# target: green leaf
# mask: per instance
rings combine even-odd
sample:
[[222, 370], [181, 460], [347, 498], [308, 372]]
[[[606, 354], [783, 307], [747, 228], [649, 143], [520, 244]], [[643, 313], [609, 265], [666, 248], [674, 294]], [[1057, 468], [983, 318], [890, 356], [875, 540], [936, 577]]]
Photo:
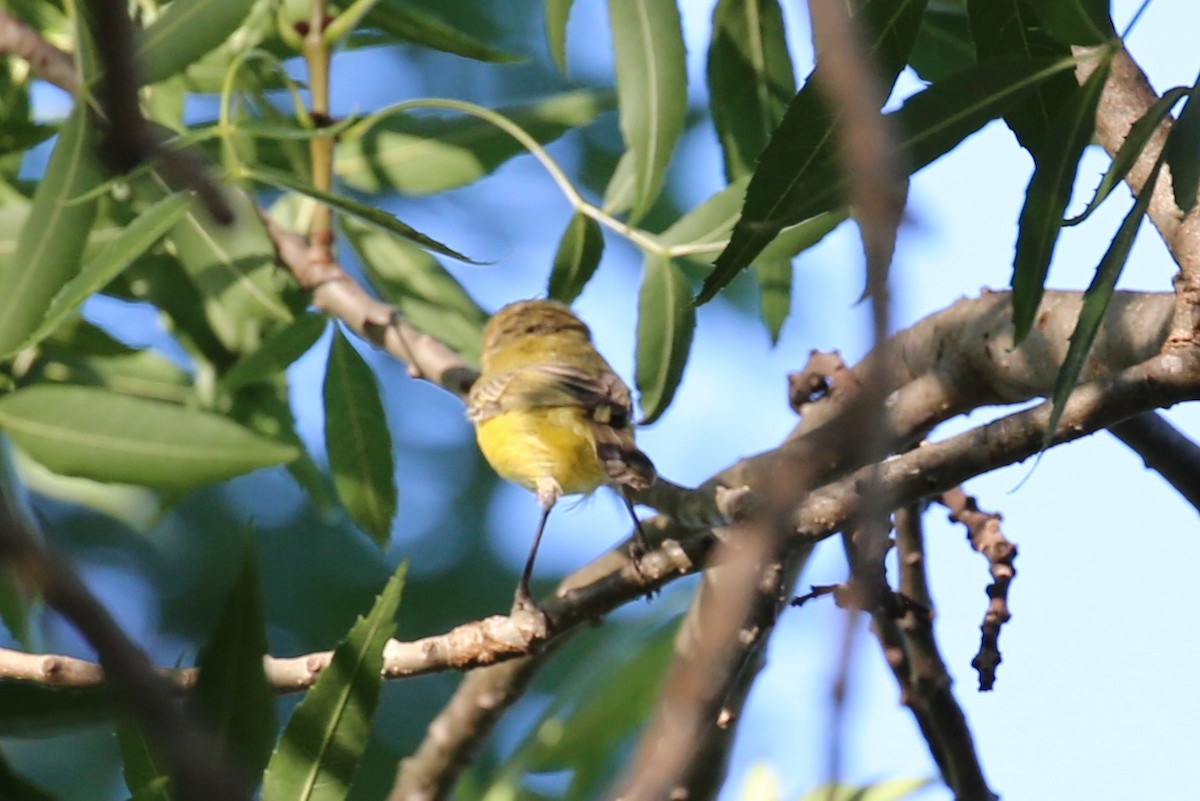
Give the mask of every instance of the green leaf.
[[249, 176], [260, 182], [297, 192], [325, 203], [348, 214], [405, 238], [423, 247], [468, 263], [478, 263], [456, 251], [409, 226], [387, 212], [360, 202], [321, 190], [286, 173], [259, 166], [248, 172]]
[[605, 188], [602, 200], [602, 209], [612, 215], [622, 214], [631, 208], [635, 198], [635, 159], [632, 150], [626, 150], [619, 158], [612, 174]]
[[[383, 110], [353, 126], [336, 146], [335, 174], [350, 187], [368, 193], [395, 191], [412, 195], [433, 194], [465, 185], [484, 177], [511, 158], [525, 152], [523, 146], [504, 131], [482, 119], [466, 114], [431, 116]], [[495, 109], [544, 145], [567, 131], [590, 123], [597, 115], [613, 108], [615, 100], [611, 92], [600, 90], [579, 90], [556, 95], [534, 102]]]
[[100, 354], [81, 352], [72, 341], [47, 340], [43, 344], [29, 377], [48, 382], [85, 385], [105, 388], [124, 395], [180, 403], [192, 402], [195, 398], [194, 378], [172, 361], [150, 349], [136, 350], [125, 353]]
[[325, 436], [330, 468], [337, 494], [353, 520], [383, 548], [387, 545], [397, 502], [392, 442], [374, 373], [341, 332], [336, 328], [331, 343], [324, 382]]
[[252, 536], [246, 532], [243, 536], [242, 566], [238, 578], [227, 596], [213, 635], [198, 657], [199, 676], [190, 699], [200, 719], [220, 738], [229, 758], [248, 780], [256, 781], [266, 766], [274, 744], [277, 724], [274, 703], [274, 694], [264, 674], [263, 661], [267, 651], [263, 606], [259, 583], [257, 560]]
[[755, 161], [768, 142], [796, 91], [793, 68], [787, 44], [782, 13], [777, 0], [719, 0], [713, 12], [713, 31], [708, 55], [707, 74], [711, 113], [723, 154], [726, 178], [731, 181], [752, 172]]
[[927, 8], [910, 55], [910, 64], [920, 77], [927, 82], [936, 82], [954, 73], [975, 65], [977, 60], [975, 46], [965, 6], [943, 5], [934, 4]]
[[1097, 267], [1096, 273], [1084, 296], [1078, 320], [1071, 336], [1067, 354], [1056, 379], [1052, 400], [1052, 410], [1043, 442], [1043, 449], [1048, 447], [1054, 436], [1067, 400], [1075, 387], [1114, 293], [1115, 285], [1124, 267], [1139, 228], [1148, 208], [1164, 159], [1160, 157]]
[[753, 266], [759, 290], [760, 313], [770, 335], [772, 344], [777, 344], [784, 323], [790, 311], [792, 292], [792, 263], [787, 260], [764, 261], [760, 259]]
[[600, 262], [604, 246], [603, 234], [598, 222], [581, 213], [576, 213], [571, 219], [561, 239], [554, 260], [548, 284], [548, 297], [569, 305], [575, 300], [592, 277]]
[[384, 647], [393, 630], [407, 565], [402, 563], [377, 599], [369, 615], [358, 619], [343, 642], [336, 648], [331, 661], [295, 710], [285, 729], [267, 768], [262, 791], [263, 801], [341, 801], [348, 793], [361, 756], [367, 745], [371, 722], [380, 694]]
[[556, 700], [527, 740], [513, 756], [513, 761], [526, 773], [545, 773], [568, 770], [572, 773], [571, 784], [563, 799], [569, 801], [596, 797], [622, 752], [650, 716], [662, 690], [663, 677], [674, 653], [674, 637], [678, 629], [678, 618], [649, 631], [643, 626], [635, 630], [640, 636], [635, 643], [630, 636], [610, 636], [600, 647], [608, 646], [601, 666], [590, 659], [566, 678], [561, 696], [568, 696], [566, 701]]
[[[747, 266], [780, 229], [842, 204], [841, 183], [834, 157], [835, 129], [833, 113], [825, 104], [812, 77], [796, 95], [762, 154], [748, 188], [744, 208], [726, 249], [719, 255], [712, 273], [707, 277], [695, 302], [705, 303]], [[887, 94], [904, 65], [922, 19], [925, 0], [868, 0], [855, 16], [870, 35], [866, 42], [879, 70], [883, 94]]]
[[164, 198], [140, 214], [95, 256], [87, 262], [76, 276], [66, 283], [54, 297], [43, 321], [20, 348], [28, 347], [40, 341], [56, 328], [88, 298], [102, 290], [126, 267], [141, 256], [181, 220], [192, 202], [188, 194], [178, 193]]
[[22, 450], [55, 472], [98, 480], [181, 490], [224, 480], [259, 468], [292, 460], [297, 450], [262, 437], [215, 414], [166, 403], [125, 396], [102, 389], [68, 385], [38, 385], [0, 397], [0, 425]]
[[633, 222], [644, 214], [659, 194], [670, 158], [684, 124], [686, 112], [686, 63], [681, 24], [675, 0], [608, 0], [619, 105], [620, 128], [627, 148], [633, 154], [634, 192], [630, 218]]
[[29, 738], [54, 735], [77, 729], [82, 725], [111, 720], [114, 712], [114, 703], [104, 688], [71, 689], [51, 688], [26, 682], [0, 682], [0, 733], [7, 737]]
[[695, 325], [695, 309], [691, 301], [691, 288], [681, 269], [671, 260], [651, 255], [647, 257], [638, 300], [637, 338], [635, 379], [643, 416], [641, 424], [646, 425], [654, 422], [665, 411], [678, 388], [689, 353]]
[[306, 313], [287, 326], [279, 328], [268, 335], [257, 349], [244, 355], [220, 378], [220, 388], [227, 393], [233, 393], [247, 384], [273, 380], [314, 345], [326, 328], [327, 318], [320, 313]]
[[1063, 222], [1063, 226], [1074, 226], [1086, 220], [1115, 189], [1120, 186], [1131, 168], [1135, 164], [1163, 120], [1178, 101], [1189, 93], [1188, 87], [1175, 87], [1165, 93], [1132, 125], [1095, 192], [1092, 199], [1082, 213]]
[[[166, 785], [169, 780], [169, 765], [163, 759], [157, 748], [145, 737], [140, 727], [131, 720], [126, 720], [116, 727], [116, 735], [122, 758], [123, 775], [126, 787], [130, 793], [135, 795], [152, 785]], [[169, 801], [169, 793], [163, 792], [163, 801]]]
[[[658, 236], [660, 243], [667, 247], [694, 246], [720, 243], [728, 239], [729, 233], [739, 218], [750, 178], [745, 176], [733, 181], [685, 214]], [[704, 262], [712, 261], [705, 256]]]
[[849, 215], [848, 209], [844, 208], [824, 213], [782, 230], [763, 250], [759, 256], [759, 260], [768, 262], [783, 259], [790, 259], [818, 243], [828, 234], [837, 228]]
[[[1070, 48], [1049, 35], [1040, 21], [1033, 4], [1025, 0], [967, 0], [967, 8], [970, 25], [980, 63], [998, 59], [1063, 59], [1071, 56]], [[1073, 75], [1064, 73], [1039, 84], [1033, 94], [1011, 108], [1005, 113], [1005, 120], [1021, 144], [1039, 161], [1043, 147], [1054, 147], [1054, 137], [1049, 131], [1054, 115], [1080, 91]]]
[[903, 778], [885, 781], [872, 785], [859, 786], [846, 784], [831, 785], [825, 784], [803, 796], [799, 801], [899, 801], [932, 784], [931, 779], [918, 779]]
[[340, 218], [340, 226], [359, 259], [360, 263], [371, 284], [382, 297], [396, 305], [407, 320], [420, 330], [435, 337], [456, 351], [470, 363], [477, 364], [483, 329], [488, 316], [466, 292], [458, 281], [429, 253], [375, 228], [351, 219]]
[[483, 62], [506, 63], [524, 60], [523, 56], [495, 49], [485, 42], [449, 24], [439, 17], [418, 8], [411, 3], [392, 0], [377, 4], [365, 18], [365, 25], [377, 27], [391, 36], [426, 47]]
[[566, 47], [567, 25], [573, 0], [545, 0], [545, 28], [548, 48], [553, 61], [560, 74], [565, 76], [567, 72], [566, 57]]
[[147, 83], [155, 83], [181, 72], [198, 59], [221, 44], [243, 23], [255, 0], [174, 0], [137, 39], [135, 62], [139, 65], [140, 77]]
[[1038, 11], [1049, 33], [1065, 44], [1093, 46], [1103, 44], [1115, 38], [1116, 34], [1111, 21], [1109, 7], [1109, 0], [1041, 0]]
[[96, 214], [96, 200], [76, 201], [102, 179], [93, 160], [94, 126], [88, 119], [86, 104], [79, 103], [64, 124], [44, 175], [35, 192], [32, 205], [18, 236], [14, 256], [0, 276], [0, 357], [12, 354], [40, 324], [54, 296], [78, 272], [83, 251]]
[[1190, 212], [1196, 202], [1197, 191], [1200, 186], [1200, 79], [1197, 80], [1170, 134], [1164, 148], [1166, 161], [1169, 166], [1175, 202], [1184, 213]]
[[1013, 303], [1014, 341], [1018, 345], [1030, 331], [1043, 294], [1045, 281], [1062, 224], [1063, 214], [1070, 198], [1080, 158], [1093, 134], [1096, 110], [1111, 63], [1106, 58], [1074, 97], [1055, 116], [1049, 137], [1030, 181], [1020, 217], [1012, 283]]
[[[227, 350], [237, 353], [257, 346], [259, 325], [264, 322], [292, 322], [292, 312], [281, 296], [276, 268], [276, 252], [251, 198], [239, 189], [227, 189], [223, 195], [233, 211], [234, 222], [226, 227], [213, 220], [203, 208], [190, 206], [182, 219], [168, 235], [182, 265], [201, 296], [204, 315], [212, 331]], [[165, 186], [156, 176], [138, 184], [137, 189], [153, 202], [166, 195]]]

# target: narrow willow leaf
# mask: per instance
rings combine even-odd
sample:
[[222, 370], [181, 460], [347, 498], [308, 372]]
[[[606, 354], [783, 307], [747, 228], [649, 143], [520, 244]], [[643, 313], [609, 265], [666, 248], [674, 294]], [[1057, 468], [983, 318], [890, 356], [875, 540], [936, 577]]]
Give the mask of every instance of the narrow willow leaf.
[[174, 0], [137, 39], [135, 62], [139, 65], [140, 77], [147, 83], [155, 83], [181, 72], [198, 59], [221, 44], [243, 23], [255, 0]]
[[43, 321], [21, 347], [27, 347], [43, 339], [69, 316], [89, 297], [103, 289], [126, 267], [141, 256], [180, 221], [192, 201], [186, 194], [178, 193], [166, 197], [138, 216], [97, 254], [84, 265], [79, 274], [65, 284], [54, 297]]
[[464, 357], [469, 363], [477, 364], [483, 329], [487, 315], [452, 275], [429, 253], [373, 227], [351, 219], [340, 218], [340, 227], [354, 250], [371, 284], [383, 297], [397, 306], [408, 321], [418, 329], [439, 339]]
[[[234, 213], [234, 222], [226, 227], [213, 220], [203, 208], [192, 205], [168, 235], [180, 262], [201, 296], [204, 317], [223, 347], [235, 353], [254, 347], [258, 340], [258, 326], [261, 322], [286, 323], [292, 321], [292, 313], [282, 296], [277, 280], [275, 250], [251, 198], [239, 189], [228, 189], [223, 194]], [[134, 188], [150, 200], [157, 200], [167, 194], [158, 176], [151, 176]]]
[[560, 241], [549, 279], [547, 293], [550, 298], [569, 305], [576, 299], [593, 275], [600, 262], [604, 246], [603, 234], [598, 222], [582, 213], [576, 213], [571, 219]]
[[257, 559], [251, 534], [243, 533], [241, 570], [225, 601], [212, 637], [201, 651], [197, 660], [199, 676], [189, 700], [198, 716], [222, 742], [234, 767], [247, 779], [256, 782], [266, 766], [275, 741], [277, 723], [274, 705], [274, 694], [264, 674], [263, 660], [268, 651]]
[[405, 238], [425, 248], [468, 263], [478, 263], [456, 251], [409, 226], [389, 213], [369, 205], [321, 190], [286, 173], [259, 166], [249, 173], [250, 177], [263, 183], [294, 191], [325, 203], [339, 210]]
[[803, 251], [816, 245], [828, 234], [838, 227], [849, 215], [848, 209], [844, 208], [824, 213], [782, 230], [771, 243], [764, 248], [759, 258], [766, 261], [785, 259], [789, 260]]
[[668, 407], [678, 387], [688, 358], [695, 325], [695, 309], [691, 301], [691, 288], [681, 269], [671, 260], [648, 255], [639, 293], [635, 379], [643, 416], [641, 424], [652, 424]]
[[140, 727], [131, 720], [126, 720], [116, 727], [117, 740], [122, 759], [123, 775], [126, 786], [130, 793], [135, 795], [153, 783], [165, 783], [169, 778], [169, 765], [163, 759], [159, 752], [144, 735]]
[[[967, 0], [968, 17], [980, 63], [998, 59], [1064, 59], [1071, 56], [1070, 48], [1047, 34], [1036, 12], [1038, 5], [1027, 0]], [[1008, 110], [1004, 118], [1020, 143], [1038, 160], [1044, 147], [1053, 147], [1053, 137], [1049, 131], [1052, 119], [1056, 112], [1079, 92], [1079, 87], [1073, 75], [1063, 73], [1039, 84], [1033, 94]]]
[[627, 148], [633, 155], [634, 188], [630, 219], [639, 219], [658, 196], [672, 152], [683, 128], [686, 112], [686, 63], [681, 24], [675, 0], [607, 0], [612, 36], [619, 106], [620, 127]]
[[1124, 180], [1129, 171], [1138, 160], [1150, 139], [1176, 103], [1190, 92], [1187, 87], [1175, 87], [1162, 95], [1131, 127], [1086, 208], [1078, 215], [1063, 222], [1064, 226], [1075, 226], [1088, 218]]
[[366, 25], [377, 27], [391, 36], [426, 47], [483, 62], [506, 63], [523, 60], [523, 56], [502, 51], [448, 23], [443, 19], [402, 0], [385, 0], [373, 8], [364, 21]]
[[1139, 228], [1145, 215], [1163, 162], [1160, 157], [1130, 211], [1122, 222], [1108, 249], [1099, 263], [1095, 276], [1085, 293], [1076, 327], [1070, 338], [1068, 351], [1056, 380], [1052, 400], [1052, 410], [1043, 443], [1044, 450], [1052, 441], [1067, 400], [1075, 387], [1114, 293], [1115, 285], [1124, 267]]
[[263, 801], [340, 801], [347, 796], [369, 737], [371, 722], [380, 695], [384, 645], [395, 630], [395, 619], [407, 565], [401, 564], [376, 601], [368, 617], [359, 618], [342, 643], [338, 645], [330, 662], [293, 713], [270, 760], [264, 779], [262, 794]]
[[1051, 129], [1054, 135], [1049, 138], [1031, 178], [1020, 217], [1012, 283], [1013, 297], [1014, 342], [1020, 344], [1030, 331], [1043, 294], [1045, 281], [1062, 224], [1063, 213], [1069, 201], [1080, 158], [1093, 133], [1096, 110], [1107, 75], [1110, 61], [1106, 59], [1092, 74], [1079, 92], [1055, 116]]
[[573, 0], [545, 0], [545, 25], [548, 48], [552, 59], [560, 74], [567, 75], [566, 51], [567, 25]]
[[760, 259], [754, 263], [754, 271], [759, 290], [760, 314], [771, 338], [772, 344], [778, 343], [782, 327], [790, 311], [792, 294], [792, 280], [793, 266], [789, 260], [766, 260]]
[[935, 82], [976, 64], [976, 50], [964, 4], [960, 6], [931, 5], [927, 9], [910, 55], [910, 64], [920, 77], [927, 82]]
[[1200, 180], [1200, 79], [1197, 80], [1170, 134], [1164, 148], [1165, 156], [1170, 172], [1176, 205], [1185, 213], [1190, 212], [1195, 204]]
[[77, 351], [70, 344], [48, 340], [43, 343], [32, 373], [40, 379], [57, 382], [102, 387], [124, 395], [176, 403], [187, 403], [195, 400], [194, 378], [169, 359], [150, 349], [110, 354], [89, 354]]
[[722, 150], [727, 180], [732, 181], [752, 172], [754, 163], [782, 118], [796, 90], [792, 64], [786, 41], [783, 18], [778, 0], [719, 0], [713, 12], [713, 29], [707, 64], [707, 80], [713, 121]]
[[[733, 181], [682, 216], [659, 236], [660, 243], [667, 247], [696, 246], [719, 243], [727, 240], [730, 232], [739, 218], [750, 176], [745, 176]], [[706, 257], [705, 262], [712, 261]]]
[[80, 270], [80, 262], [96, 212], [96, 200], [75, 201], [99, 182], [101, 177], [93, 160], [94, 126], [89, 122], [86, 105], [80, 102], [64, 124], [44, 175], [35, 192], [32, 204], [16, 241], [16, 248], [8, 267], [0, 275], [0, 357], [11, 354], [38, 328], [55, 294]]
[[324, 382], [325, 434], [330, 469], [338, 496], [354, 521], [383, 548], [389, 542], [391, 525], [396, 509], [396, 492], [392, 442], [374, 373], [340, 331], [335, 330], [331, 343]]
[[[747, 191], [744, 209], [725, 250], [719, 255], [713, 271], [705, 280], [696, 303], [706, 302], [748, 265], [780, 229], [841, 204], [841, 184], [834, 158], [834, 118], [821, 97], [815, 82], [811, 78], [793, 99], [760, 159]], [[881, 85], [887, 94], [905, 63], [921, 22], [926, 0], [867, 0], [856, 17], [870, 35], [867, 42], [879, 70]], [[822, 187], [816, 198], [810, 198], [812, 187]]]
[[220, 379], [220, 388], [227, 393], [232, 393], [248, 384], [274, 379], [314, 345], [326, 328], [327, 319], [324, 315], [316, 313], [306, 313], [287, 326], [279, 328], [267, 336], [259, 347], [243, 356]]
[[297, 455], [295, 449], [260, 436], [216, 414], [162, 402], [130, 397], [97, 388], [66, 385], [37, 385], [0, 397], [0, 427], [29, 455], [55, 472], [98, 480], [181, 490], [224, 480], [263, 467], [289, 461]]
[[[487, 121], [466, 114], [420, 115], [388, 110], [366, 118], [349, 129], [336, 147], [335, 172], [351, 188], [368, 193], [395, 191], [412, 195], [432, 194], [466, 185], [489, 174], [509, 159], [525, 152], [524, 147], [506, 132]], [[554, 95], [534, 102], [497, 108], [496, 112], [518, 125], [541, 144], [551, 142], [569, 130], [583, 126], [615, 106], [615, 96], [607, 90], [579, 90]]]
[[1048, 32], [1065, 44], [1090, 46], [1101, 45], [1117, 37], [1110, 17], [1109, 0], [1041, 0], [1038, 8], [1038, 12]]
[[635, 198], [635, 164], [634, 153], [630, 150], [626, 150], [619, 159], [605, 188], [602, 201], [602, 209], [609, 214], [618, 215], [628, 211], [633, 205]]

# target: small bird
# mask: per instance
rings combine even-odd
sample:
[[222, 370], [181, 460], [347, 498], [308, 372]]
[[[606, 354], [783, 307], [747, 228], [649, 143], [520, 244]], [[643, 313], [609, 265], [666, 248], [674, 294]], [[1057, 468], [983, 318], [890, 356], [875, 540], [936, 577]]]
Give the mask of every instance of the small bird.
[[652, 462], [635, 444], [632, 425], [630, 390], [593, 346], [590, 330], [567, 306], [552, 300], [526, 300], [507, 305], [491, 317], [484, 330], [481, 358], [482, 373], [469, 392], [467, 416], [475, 426], [477, 441], [485, 458], [500, 476], [535, 492], [542, 512], [515, 596], [518, 607], [537, 608], [528, 589], [534, 561], [550, 510], [562, 495], [590, 493], [604, 484], [617, 487], [636, 525], [635, 561], [646, 549], [646, 539], [633, 508], [630, 492], [650, 487], [656, 476]]

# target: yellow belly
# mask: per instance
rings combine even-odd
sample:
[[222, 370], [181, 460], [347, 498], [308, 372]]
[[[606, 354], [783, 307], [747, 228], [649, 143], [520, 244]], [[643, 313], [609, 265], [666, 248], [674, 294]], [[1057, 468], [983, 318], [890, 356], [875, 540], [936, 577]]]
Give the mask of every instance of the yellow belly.
[[594, 442], [582, 408], [557, 407], [542, 409], [506, 412], [481, 423], [476, 428], [477, 441], [486, 459], [501, 477], [533, 490], [538, 479], [549, 477], [557, 482], [565, 494], [589, 493], [604, 483], [607, 478], [596, 455]]

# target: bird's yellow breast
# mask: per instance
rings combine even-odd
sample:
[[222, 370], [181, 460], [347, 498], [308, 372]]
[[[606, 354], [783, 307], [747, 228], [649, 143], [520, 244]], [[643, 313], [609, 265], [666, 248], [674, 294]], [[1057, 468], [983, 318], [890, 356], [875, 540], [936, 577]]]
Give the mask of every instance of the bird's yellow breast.
[[510, 410], [479, 423], [476, 428], [477, 441], [484, 456], [501, 477], [530, 489], [535, 489], [538, 478], [551, 478], [559, 484], [565, 494], [590, 493], [608, 480], [596, 455], [596, 447], [584, 410], [577, 407], [550, 407], [525, 410]]

